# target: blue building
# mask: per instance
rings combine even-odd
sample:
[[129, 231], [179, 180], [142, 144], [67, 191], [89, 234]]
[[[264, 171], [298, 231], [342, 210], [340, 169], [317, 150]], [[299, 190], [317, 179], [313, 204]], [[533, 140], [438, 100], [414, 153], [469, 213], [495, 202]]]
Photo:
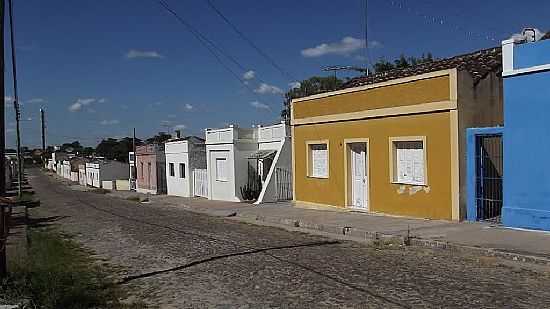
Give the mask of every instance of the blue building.
[[504, 97], [503, 162], [504, 175], [503, 180], [503, 191], [502, 222], [505, 226], [535, 229], [550, 230], [550, 36], [546, 35], [542, 40], [531, 42], [518, 42], [512, 39], [502, 42], [503, 61]]

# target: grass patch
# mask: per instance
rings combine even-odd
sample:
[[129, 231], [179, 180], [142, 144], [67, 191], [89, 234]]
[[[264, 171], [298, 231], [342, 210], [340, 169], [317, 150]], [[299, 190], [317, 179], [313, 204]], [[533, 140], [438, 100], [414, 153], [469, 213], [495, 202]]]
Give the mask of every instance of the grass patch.
[[111, 191], [106, 189], [100, 188], [96, 188], [91, 190], [90, 191], [90, 192], [98, 194], [106, 194], [110, 192]]
[[136, 195], [137, 196], [130, 196], [126, 198], [126, 200], [135, 202], [139, 202], [141, 201], [140, 197]]
[[79, 246], [76, 242], [54, 230], [35, 229], [29, 230], [30, 242], [27, 254], [13, 262], [9, 267], [10, 273], [7, 279], [0, 282], [0, 294], [5, 301], [17, 302], [23, 300], [27, 300], [29, 308], [145, 308], [145, 305], [137, 303], [129, 304], [120, 301], [126, 296], [109, 275], [109, 270], [104, 267], [99, 266], [89, 253]]

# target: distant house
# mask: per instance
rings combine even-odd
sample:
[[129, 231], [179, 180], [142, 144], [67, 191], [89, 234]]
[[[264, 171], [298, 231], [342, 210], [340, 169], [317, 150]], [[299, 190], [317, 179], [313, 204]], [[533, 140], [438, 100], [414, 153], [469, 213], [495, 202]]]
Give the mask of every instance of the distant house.
[[128, 179], [129, 175], [129, 171], [127, 163], [120, 162], [112, 160], [97, 160], [85, 164], [86, 168], [86, 185], [98, 188], [103, 188], [105, 182], [110, 182], [108, 189], [115, 189], [112, 183], [119, 179]]
[[87, 184], [87, 178], [86, 167], [86, 163], [82, 163], [78, 165], [78, 181], [80, 185], [86, 186]]
[[293, 151], [294, 200], [306, 204], [325, 205], [395, 215], [435, 219], [462, 220], [466, 218], [466, 128], [477, 126], [494, 126], [503, 125], [501, 48], [492, 48], [409, 67], [352, 79], [339, 90], [293, 99], [291, 105], [291, 115]]
[[135, 190], [136, 188], [136, 173], [137, 175], [136, 162], [135, 153], [133, 152], [129, 152], [129, 176], [130, 174], [129, 181], [129, 189], [131, 190]]
[[62, 161], [62, 167], [61, 176], [66, 179], [70, 179], [71, 177], [71, 168], [70, 159], [68, 159]]
[[136, 146], [136, 153], [137, 176], [136, 185], [136, 191], [142, 193], [161, 194], [165, 194], [167, 190], [166, 187], [166, 170], [165, 161], [166, 159], [164, 151], [164, 144], [148, 144], [150, 145]]
[[53, 170], [56, 171], [59, 176], [62, 176], [62, 161], [67, 159], [68, 158], [68, 154], [66, 152], [58, 151], [53, 151], [52, 154]]
[[[85, 163], [90, 161], [88, 159], [80, 157], [73, 157], [69, 159], [70, 169], [70, 180], [74, 182], [80, 182], [80, 166], [85, 166]], [[85, 176], [84, 179], [85, 181]]]
[[194, 170], [202, 170], [206, 171], [206, 159], [205, 140], [199, 137], [193, 136], [181, 137], [177, 137], [170, 140], [165, 143], [166, 166], [167, 194], [170, 195], [188, 197], [194, 196], [193, 180]]

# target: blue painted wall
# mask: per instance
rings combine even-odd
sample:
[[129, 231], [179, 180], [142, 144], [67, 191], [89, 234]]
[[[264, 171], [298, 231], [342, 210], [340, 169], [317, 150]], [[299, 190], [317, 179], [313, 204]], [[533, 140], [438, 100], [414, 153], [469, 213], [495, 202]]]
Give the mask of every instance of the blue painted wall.
[[[537, 229], [550, 230], [550, 72], [539, 72], [530, 74], [508, 77], [504, 78], [504, 121], [505, 125], [503, 139], [504, 145], [504, 180], [503, 184], [504, 204], [502, 214], [502, 223], [507, 226]], [[521, 45], [514, 53], [514, 58], [518, 61], [514, 68], [519, 68], [550, 63], [550, 41]]]
[[525, 44], [515, 45], [514, 50], [514, 69], [519, 69], [548, 64], [550, 64], [550, 40], [543, 40], [535, 43], [531, 43]]

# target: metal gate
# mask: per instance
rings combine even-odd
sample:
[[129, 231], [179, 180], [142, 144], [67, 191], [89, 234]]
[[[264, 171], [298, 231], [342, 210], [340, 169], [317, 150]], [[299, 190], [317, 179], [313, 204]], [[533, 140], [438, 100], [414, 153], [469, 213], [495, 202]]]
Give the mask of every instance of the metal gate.
[[277, 200], [292, 200], [292, 175], [291, 171], [283, 168], [277, 167], [275, 171], [276, 181], [277, 196]]
[[475, 192], [476, 220], [481, 221], [490, 221], [500, 223], [501, 214], [503, 203], [503, 157], [502, 134], [484, 134], [476, 135], [475, 140]]

